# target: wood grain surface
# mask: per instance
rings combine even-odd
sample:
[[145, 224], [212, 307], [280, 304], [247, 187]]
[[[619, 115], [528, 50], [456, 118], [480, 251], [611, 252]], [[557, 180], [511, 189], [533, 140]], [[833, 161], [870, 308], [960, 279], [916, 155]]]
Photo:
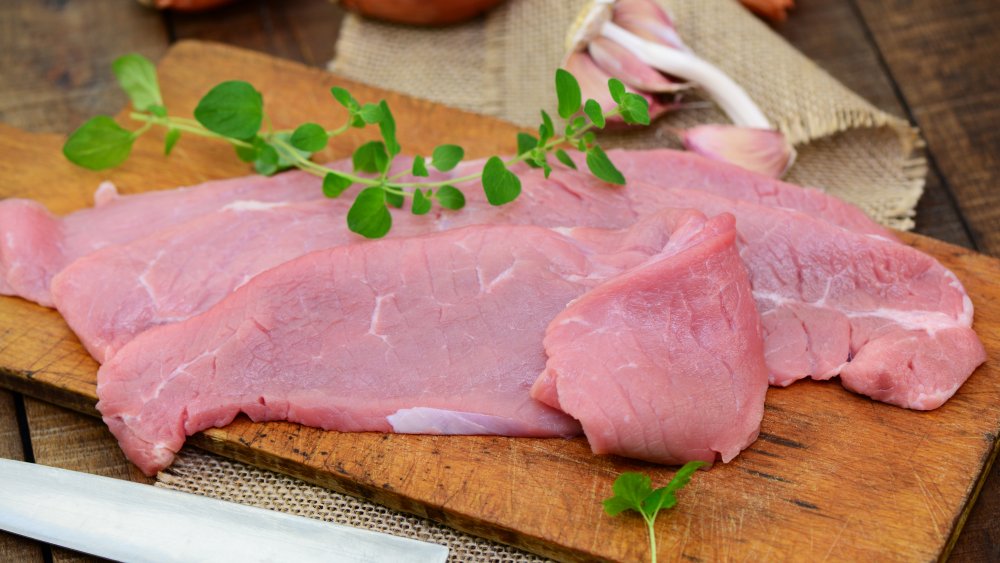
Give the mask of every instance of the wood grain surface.
[[[1000, 397], [1000, 304], [994, 299], [1000, 262], [924, 237], [905, 235], [906, 241], [938, 257], [965, 282], [977, 306], [977, 328], [991, 357], [949, 403], [931, 414], [907, 411], [851, 395], [834, 382], [807, 382], [769, 392], [762, 437], [733, 463], [699, 474], [674, 512], [658, 523], [661, 556], [694, 560], [799, 558], [851, 560], [877, 558], [936, 559], [945, 555], [993, 454], [1000, 422], [996, 406]], [[658, 484], [670, 478], [672, 469], [591, 455], [583, 440], [538, 440], [474, 437], [436, 437], [324, 432], [287, 423], [253, 424], [242, 417], [226, 428], [208, 431], [191, 439], [206, 449], [281, 471], [539, 553], [567, 559], [600, 558], [638, 560], [647, 557], [643, 527], [637, 519], [604, 517], [599, 504], [619, 471], [639, 469], [651, 473]], [[92, 189], [107, 176], [127, 192], [170, 187], [246, 172], [223, 147], [184, 138], [171, 165], [164, 163], [156, 138], [140, 142], [129, 165], [110, 173], [92, 173], [73, 168], [58, 155], [61, 138], [0, 127], [0, 173], [9, 179], [0, 196], [31, 195], [63, 213], [89, 204]], [[338, 82], [347, 86], [361, 99], [377, 99], [384, 94], [301, 66], [246, 52], [198, 43], [182, 43], [172, 49], [160, 66], [165, 97], [173, 112], [188, 113], [209, 85], [226, 78], [252, 79], [268, 100], [295, 99], [299, 103], [281, 106], [271, 113], [277, 127], [288, 126], [308, 117], [333, 124], [343, 119], [324, 88]], [[15, 298], [0, 299], [0, 385], [93, 414], [95, 365], [56, 313]], [[474, 155], [512, 149], [514, 130], [506, 124], [385, 93], [396, 114], [404, 148], [422, 152], [442, 141], [459, 141]], [[338, 142], [326, 156], [346, 155], [363, 134]]]

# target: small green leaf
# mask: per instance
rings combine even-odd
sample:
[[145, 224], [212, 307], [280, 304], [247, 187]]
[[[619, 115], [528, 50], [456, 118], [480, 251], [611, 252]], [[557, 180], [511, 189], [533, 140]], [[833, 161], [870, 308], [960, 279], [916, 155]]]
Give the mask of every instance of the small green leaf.
[[133, 53], [119, 57], [112, 63], [112, 68], [117, 80], [132, 102], [134, 108], [138, 111], [147, 111], [153, 106], [162, 107], [163, 102], [158, 83], [156, 70], [154, 65], [142, 55]]
[[429, 172], [426, 166], [426, 159], [420, 155], [416, 155], [413, 160], [411, 172], [413, 176], [418, 177], [429, 177]]
[[626, 92], [626, 88], [620, 80], [614, 78], [610, 78], [608, 83], [609, 91], [612, 98], [615, 102], [620, 104], [624, 95]]
[[329, 172], [324, 176], [322, 187], [324, 195], [329, 198], [335, 198], [339, 196], [352, 185], [352, 181], [336, 172]]
[[404, 201], [403, 195], [394, 191], [391, 191], [384, 186], [382, 186], [385, 192], [385, 198], [388, 205], [395, 208], [399, 209], [403, 207]]
[[421, 189], [417, 188], [414, 192], [414, 194], [411, 211], [414, 215], [423, 215], [427, 213], [431, 210], [432, 204], [431, 200], [427, 197]]
[[587, 131], [581, 138], [585, 146], [593, 146], [596, 141], [596, 134], [591, 131]]
[[668, 484], [664, 488], [668, 492], [672, 493], [677, 491], [687, 485], [697, 470], [701, 467], [707, 465], [704, 461], [690, 461], [685, 464], [674, 476]]
[[456, 145], [444, 144], [435, 148], [432, 155], [431, 165], [436, 169], [443, 172], [453, 170], [464, 157], [464, 149]]
[[621, 114], [624, 121], [628, 124], [649, 125], [650, 119], [648, 109], [648, 102], [643, 96], [632, 93], [626, 93], [620, 105]]
[[[276, 144], [272, 144], [279, 154], [278, 171], [289, 169], [296, 165], [297, 159], [293, 156], [292, 151], [302, 158], [307, 159], [313, 154], [311, 152], [302, 150], [293, 146], [279, 146]], [[283, 132], [274, 134], [274, 139], [283, 141], [283, 145], [291, 145], [291, 138], [292, 134], [287, 132]]]
[[114, 167], [122, 163], [128, 158], [135, 138], [134, 134], [118, 125], [112, 118], [105, 116], [98, 116], [89, 120], [70, 135], [63, 147], [63, 153], [66, 158], [78, 166], [93, 170], [101, 170]]
[[575, 163], [566, 152], [562, 149], [557, 149], [555, 153], [558, 160], [566, 166], [574, 170], [578, 169]]
[[383, 118], [383, 110], [381, 104], [367, 103], [360, 108], [358, 113], [367, 124], [379, 124]]
[[357, 101], [346, 89], [339, 87], [332, 87], [331, 92], [334, 98], [344, 107], [353, 113], [360, 109], [360, 105]]
[[542, 123], [539, 127], [539, 144], [543, 145], [555, 135], [555, 128], [552, 119], [546, 111], [541, 110]]
[[258, 152], [258, 148], [254, 146], [249, 147], [240, 145], [233, 145], [237, 155], [241, 161], [250, 163], [256, 160]]
[[603, 506], [606, 513], [610, 516], [616, 516], [621, 513], [628, 510], [633, 510], [636, 508], [627, 500], [616, 496], [603, 500]]
[[198, 104], [194, 112], [195, 118], [208, 129], [223, 136], [239, 139], [248, 139], [253, 137], [260, 129], [263, 118], [263, 97], [250, 83], [239, 81], [227, 81], [216, 86], [205, 95]]
[[547, 179], [549, 178], [553, 170], [551, 166], [547, 163], [549, 162], [544, 162], [541, 166], [543, 169], [544, 178]]
[[517, 155], [519, 156], [535, 148], [538, 144], [538, 140], [533, 136], [527, 133], [517, 133]]
[[482, 175], [482, 184], [489, 203], [495, 206], [503, 205], [512, 201], [518, 197], [521, 191], [521, 183], [518, 177], [507, 169], [502, 160], [495, 156], [487, 160]]
[[675, 495], [667, 490], [664, 486], [651, 492], [644, 501], [641, 510], [642, 514], [651, 519], [655, 517], [659, 511], [673, 508], [678, 503]]
[[396, 127], [395, 120], [387, 103], [383, 99], [379, 105], [382, 115], [379, 125], [380, 131], [388, 153], [390, 158], [400, 153], [401, 149], [396, 137]]
[[389, 158], [384, 145], [381, 141], [371, 141], [357, 148], [353, 155], [354, 170], [372, 173], [381, 173], [388, 169], [389, 162]]
[[166, 117], [168, 113], [166, 107], [159, 105], [152, 105], [147, 108], [149, 112], [158, 117]]
[[169, 156], [181, 136], [181, 130], [170, 128], [166, 134], [165, 139], [165, 143], [164, 152], [165, 156]]
[[354, 232], [371, 239], [380, 238], [390, 231], [392, 224], [392, 217], [385, 205], [386, 201], [385, 197], [386, 193], [381, 187], [368, 187], [361, 191], [356, 198], [347, 214], [347, 221], [349, 229]]
[[612, 489], [615, 496], [623, 499], [629, 503], [635, 510], [640, 510], [643, 502], [652, 491], [650, 476], [635, 472], [625, 472], [620, 475], [613, 484]]
[[291, 145], [300, 150], [311, 153], [319, 151], [326, 147], [328, 140], [328, 135], [323, 127], [314, 123], [307, 123], [298, 127], [291, 136], [289, 141]]
[[555, 82], [558, 101], [558, 113], [563, 119], [567, 119], [581, 109], [582, 97], [580, 86], [578, 82], [572, 74], [561, 68], [556, 70]]
[[280, 156], [277, 150], [272, 146], [266, 143], [259, 146], [254, 165], [255, 170], [261, 175], [268, 176], [275, 174], [279, 169]]
[[464, 194], [458, 189], [450, 185], [445, 185], [438, 188], [435, 197], [441, 206], [448, 209], [455, 210], [462, 209], [465, 205], [466, 200]]
[[573, 136], [576, 132], [580, 130], [586, 126], [586, 119], [581, 116], [573, 117], [567, 125], [565, 131], [565, 135], [569, 137]]
[[604, 181], [612, 184], [623, 185], [627, 182], [621, 172], [617, 169], [600, 147], [595, 145], [588, 149], [586, 155], [586, 162], [591, 173], [598, 178]]
[[606, 121], [601, 106], [597, 101], [589, 98], [584, 105], [584, 111], [594, 125], [597, 129], [602, 129], [606, 126]]

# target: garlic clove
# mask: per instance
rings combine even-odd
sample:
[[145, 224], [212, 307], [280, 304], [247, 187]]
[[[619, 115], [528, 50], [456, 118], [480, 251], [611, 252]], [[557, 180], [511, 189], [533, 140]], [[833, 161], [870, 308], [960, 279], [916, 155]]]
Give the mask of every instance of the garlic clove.
[[671, 18], [663, 8], [652, 0], [618, 0], [614, 5], [612, 19], [614, 23], [636, 35], [644, 39], [658, 43], [665, 46], [687, 52], [691, 51], [684, 43], [677, 32]]
[[[603, 111], [607, 112], [617, 107], [617, 103], [612, 99], [608, 87], [608, 82], [612, 77], [600, 67], [596, 63], [591, 55], [585, 51], [577, 51], [570, 54], [563, 64], [563, 68], [575, 76], [579, 84], [584, 97], [593, 99], [599, 103]], [[651, 120], [658, 117], [676, 106], [672, 103], [663, 103], [648, 93], [637, 90], [626, 84], [626, 90], [643, 96], [649, 104], [649, 113]], [[624, 123], [618, 115], [607, 121], [612, 124], [619, 124]]]
[[795, 161], [796, 153], [780, 131], [725, 125], [703, 125], [679, 132], [682, 141], [687, 149], [713, 160], [731, 163], [746, 169], [777, 178], [782, 177]]
[[617, 78], [627, 85], [644, 92], [675, 92], [689, 88], [691, 84], [674, 82], [642, 61], [632, 53], [620, 45], [605, 38], [600, 37], [595, 39], [589, 44], [588, 51], [596, 64], [609, 75]]

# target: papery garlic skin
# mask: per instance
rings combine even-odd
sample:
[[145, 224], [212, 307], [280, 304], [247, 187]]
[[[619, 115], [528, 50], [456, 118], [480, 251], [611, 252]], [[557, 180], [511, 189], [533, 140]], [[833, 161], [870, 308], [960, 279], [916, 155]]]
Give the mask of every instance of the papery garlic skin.
[[746, 169], [779, 179], [793, 164], [796, 156], [795, 150], [786, 140], [783, 134], [774, 130], [721, 125], [702, 125], [678, 132], [685, 147], [689, 150], [713, 160], [734, 164]]
[[691, 52], [677, 32], [670, 16], [658, 5], [648, 0], [619, 0], [614, 3], [611, 19], [615, 23], [630, 32], [646, 40], [656, 42], [666, 46], [687, 52]]

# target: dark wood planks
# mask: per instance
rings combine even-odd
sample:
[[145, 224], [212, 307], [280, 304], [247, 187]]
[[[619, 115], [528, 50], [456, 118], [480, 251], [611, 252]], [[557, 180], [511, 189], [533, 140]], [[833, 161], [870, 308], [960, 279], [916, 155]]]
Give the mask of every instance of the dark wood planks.
[[976, 246], [983, 252], [1000, 255], [1000, 161], [1000, 74], [996, 70], [1000, 55], [1000, 4], [994, 0], [972, 0], [944, 3], [933, 0], [854, 0], [873, 38], [913, 117], [921, 128], [935, 162], [968, 224]]
[[0, 93], [0, 122], [39, 131], [68, 132], [85, 119], [100, 113], [114, 113], [125, 104], [125, 96], [119, 92], [109, 71], [111, 63], [118, 55], [134, 51], [158, 60], [167, 46], [167, 37], [159, 14], [141, 7], [136, 2], [120, 0], [4, 0], [0, 5]]
[[[776, 27], [776, 31], [797, 48], [845, 85], [884, 111], [905, 118], [908, 112], [891, 76], [884, 70], [878, 49], [866, 31], [864, 22], [850, 0], [798, 0], [792, 18]], [[915, 232], [971, 249], [972, 241], [965, 229], [955, 204], [947, 192], [937, 168], [930, 166], [924, 194], [917, 208]]]
[[[344, 13], [343, 9], [328, 0], [244, 0], [239, 3], [212, 12], [191, 14], [167, 13], [165, 17], [173, 40], [194, 39], [215, 41], [267, 53], [318, 67], [324, 67], [333, 56], [336, 39]], [[219, 25], [220, 19], [227, 21], [226, 25]]]
[[[9, 392], [0, 389], [0, 458], [9, 459], [24, 460], [24, 450], [22, 446], [22, 437], [19, 426], [19, 417], [17, 413], [17, 402], [20, 398]], [[0, 530], [0, 561], [43, 562], [43, 548], [41, 544]]]

